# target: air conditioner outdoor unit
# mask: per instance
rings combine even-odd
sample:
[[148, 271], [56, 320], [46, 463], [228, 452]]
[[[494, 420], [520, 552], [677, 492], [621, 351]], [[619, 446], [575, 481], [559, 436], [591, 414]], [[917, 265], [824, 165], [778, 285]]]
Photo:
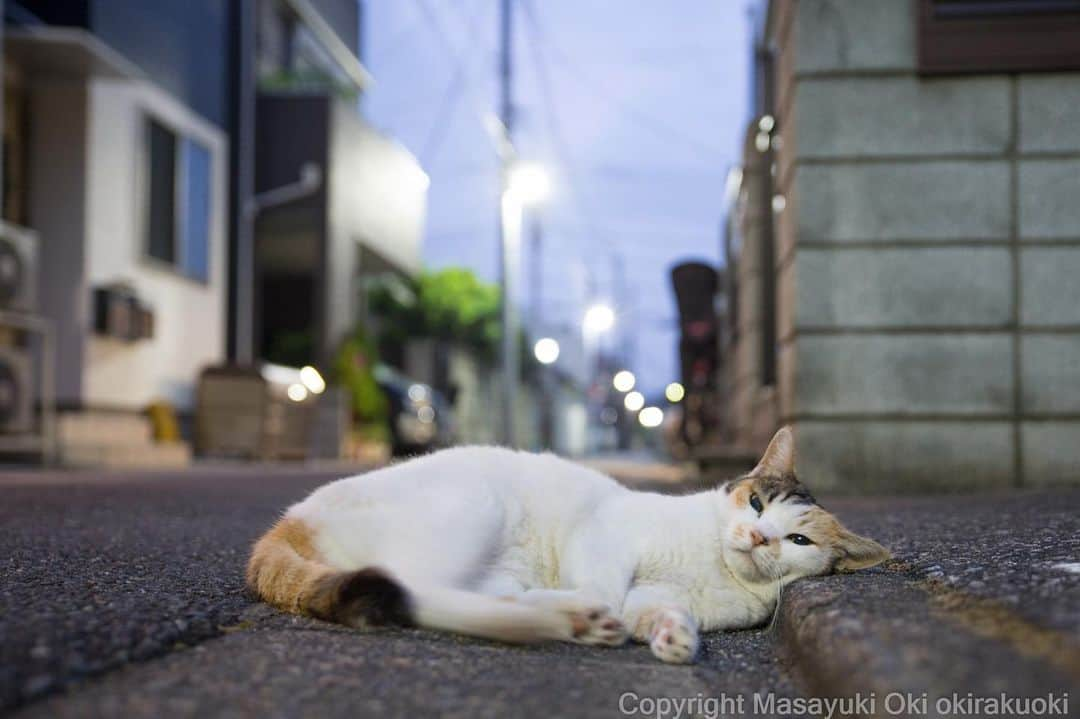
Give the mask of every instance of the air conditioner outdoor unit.
[[0, 223], [0, 311], [32, 312], [36, 309], [37, 245], [37, 238], [34, 233]]
[[0, 434], [29, 432], [33, 430], [33, 405], [31, 363], [29, 355], [24, 349], [12, 346], [0, 346]]

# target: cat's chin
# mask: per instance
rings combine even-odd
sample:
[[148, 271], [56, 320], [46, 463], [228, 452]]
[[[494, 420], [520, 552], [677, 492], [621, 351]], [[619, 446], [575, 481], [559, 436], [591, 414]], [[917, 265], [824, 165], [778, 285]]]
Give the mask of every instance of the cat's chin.
[[730, 548], [725, 551], [725, 560], [729, 568], [741, 581], [756, 584], [775, 581], [775, 577], [767, 572], [764, 567], [755, 560], [752, 549], [744, 549]]

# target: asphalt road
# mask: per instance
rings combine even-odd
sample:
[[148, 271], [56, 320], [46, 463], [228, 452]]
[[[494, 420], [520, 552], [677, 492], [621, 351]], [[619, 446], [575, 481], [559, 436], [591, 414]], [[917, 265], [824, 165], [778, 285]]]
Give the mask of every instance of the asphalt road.
[[313, 620], [289, 616], [252, 602], [243, 589], [242, 572], [249, 546], [283, 508], [329, 478], [325, 473], [282, 474], [232, 471], [219, 474], [102, 477], [80, 474], [0, 479], [3, 555], [0, 565], [0, 710], [21, 707], [26, 716], [339, 716], [440, 714], [450, 716], [534, 716], [617, 715], [620, 695], [630, 690], [642, 697], [715, 695], [720, 692], [771, 692], [790, 697], [798, 692], [772, 649], [772, 636], [764, 629], [711, 636], [699, 663], [691, 668], [662, 665], [640, 645], [612, 650], [556, 645], [518, 649], [419, 631], [392, 630], [363, 634]]
[[[699, 662], [691, 667], [663, 666], [638, 645], [613, 650], [561, 645], [518, 649], [419, 631], [354, 632], [316, 621], [284, 615], [251, 601], [242, 587], [242, 570], [250, 544], [286, 506], [332, 476], [325, 472], [231, 470], [154, 476], [32, 475], [0, 478], [0, 711], [17, 708], [27, 716], [340, 716], [437, 714], [451, 716], [618, 716], [620, 696], [711, 697], [771, 692], [789, 698], [800, 691], [776, 649], [777, 636], [765, 629], [710, 635]], [[1080, 626], [1080, 573], [1069, 567], [1080, 561], [1080, 490], [1061, 490], [974, 497], [826, 500], [852, 527], [884, 542], [916, 575], [938, 580], [968, 594], [1001, 602], [1034, 624], [1076, 635]], [[830, 585], [856, 585], [855, 577], [833, 577]]]

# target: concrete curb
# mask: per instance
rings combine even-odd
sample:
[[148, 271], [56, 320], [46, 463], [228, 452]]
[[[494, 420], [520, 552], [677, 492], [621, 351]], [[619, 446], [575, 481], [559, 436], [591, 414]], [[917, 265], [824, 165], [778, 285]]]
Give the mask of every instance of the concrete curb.
[[[1072, 637], [1030, 624], [997, 604], [971, 598], [928, 584], [919, 574], [899, 562], [858, 573], [798, 581], [786, 590], [778, 620], [780, 648], [811, 695], [826, 697], [874, 697], [874, 705], [859, 712], [872, 716], [893, 716], [902, 699], [888, 696], [897, 692], [923, 703], [905, 707], [901, 715], [943, 716], [964, 713], [958, 710], [940, 711], [941, 706], [955, 707], [954, 693], [962, 700], [970, 693], [977, 697], [1034, 697], [1059, 696], [1080, 685], [1080, 645]], [[978, 716], [988, 712], [973, 707], [965, 713]]]

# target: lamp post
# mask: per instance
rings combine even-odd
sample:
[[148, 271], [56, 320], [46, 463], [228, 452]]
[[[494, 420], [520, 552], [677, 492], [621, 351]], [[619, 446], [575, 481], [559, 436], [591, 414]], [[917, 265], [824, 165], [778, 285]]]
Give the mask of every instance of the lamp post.
[[554, 386], [551, 366], [558, 359], [560, 352], [559, 342], [551, 337], [543, 337], [534, 344], [534, 356], [541, 365], [540, 372], [540, 397], [538, 398], [540, 447], [545, 450], [554, 450], [555, 428], [554, 407], [556, 390]]
[[516, 414], [516, 398], [519, 386], [519, 367], [518, 338], [520, 323], [515, 304], [520, 262], [523, 216], [526, 207], [535, 205], [545, 200], [550, 191], [550, 181], [543, 167], [530, 163], [516, 163], [509, 166], [504, 173], [504, 187], [502, 192], [500, 220], [501, 232], [501, 261], [500, 274], [502, 335], [501, 360], [503, 381], [500, 423], [500, 441], [506, 446], [516, 446], [515, 422]]

